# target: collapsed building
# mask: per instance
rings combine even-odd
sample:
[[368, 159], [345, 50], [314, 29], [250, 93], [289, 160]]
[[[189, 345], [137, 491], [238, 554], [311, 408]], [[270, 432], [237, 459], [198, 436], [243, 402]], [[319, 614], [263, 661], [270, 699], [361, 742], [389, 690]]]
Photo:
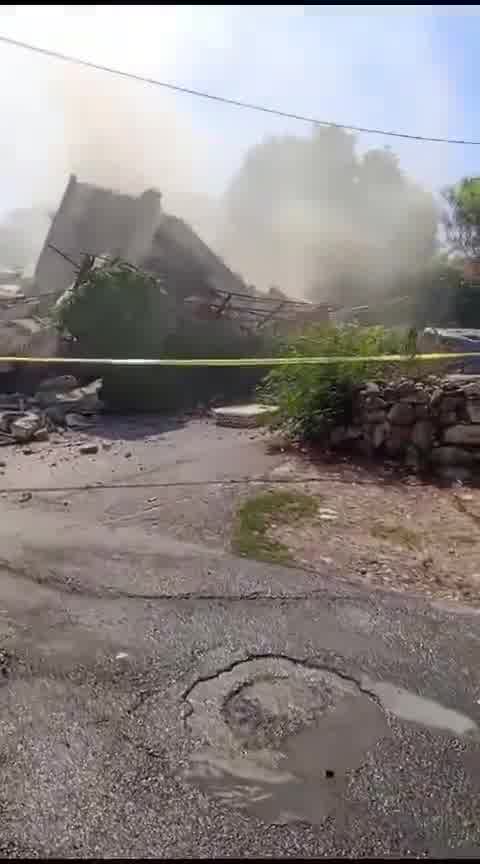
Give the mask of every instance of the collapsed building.
[[59, 296], [70, 287], [86, 255], [117, 257], [140, 267], [164, 280], [173, 289], [176, 302], [195, 301], [190, 307], [193, 314], [217, 317], [233, 317], [253, 328], [275, 317], [286, 321], [296, 319], [323, 321], [329, 318], [329, 306], [290, 300], [282, 295], [262, 295], [225, 264], [184, 220], [166, 212], [162, 207], [161, 192], [152, 188], [136, 197], [78, 181], [72, 174], [57, 212], [53, 219], [34, 273], [34, 290], [38, 297]]
[[118, 257], [167, 279], [171, 276], [180, 301], [193, 293], [214, 294], [216, 290], [244, 293], [248, 290], [242, 279], [231, 271], [218, 256], [214, 254], [187, 223], [163, 210], [160, 191], [151, 189], [136, 197], [81, 182], [72, 174], [46, 239], [34, 275], [34, 289], [37, 296], [54, 294], [59, 295], [71, 285], [85, 255]]
[[[74, 283], [86, 262], [103, 256], [122, 259], [164, 280], [180, 316], [234, 319], [240, 331], [251, 331], [276, 321], [291, 327], [292, 321], [302, 323], [327, 320], [331, 311], [325, 304], [318, 306], [304, 302], [290, 300], [280, 292], [261, 294], [230, 269], [220, 256], [216, 255], [186, 222], [163, 210], [161, 192], [150, 188], [137, 197], [84, 182], [71, 175], [59, 206], [53, 217], [32, 278], [27, 283], [7, 272], [1, 282], [16, 282], [16, 288], [5, 285], [0, 297], [0, 355], [54, 356], [65, 352], [66, 346], [52, 320], [51, 312], [57, 301]], [[0, 371], [18, 374], [19, 370], [4, 363]]]

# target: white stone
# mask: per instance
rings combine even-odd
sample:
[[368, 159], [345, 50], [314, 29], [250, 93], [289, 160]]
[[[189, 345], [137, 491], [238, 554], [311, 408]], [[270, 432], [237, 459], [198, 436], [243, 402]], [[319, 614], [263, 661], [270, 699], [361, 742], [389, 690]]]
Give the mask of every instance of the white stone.
[[13, 437], [19, 442], [28, 442], [32, 440], [36, 431], [41, 427], [42, 421], [38, 414], [30, 413], [22, 416], [13, 421], [10, 426], [10, 431]]

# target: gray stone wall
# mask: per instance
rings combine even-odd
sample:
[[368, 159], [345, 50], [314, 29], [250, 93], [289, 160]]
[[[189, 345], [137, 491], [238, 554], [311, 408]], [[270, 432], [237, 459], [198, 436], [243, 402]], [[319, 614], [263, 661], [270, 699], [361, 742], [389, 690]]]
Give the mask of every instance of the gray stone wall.
[[374, 458], [399, 460], [414, 471], [431, 470], [448, 479], [467, 479], [480, 470], [480, 376], [453, 375], [443, 378], [430, 377], [424, 382], [403, 379], [388, 383], [369, 382], [353, 397], [351, 425], [337, 426], [329, 431], [329, 443], [332, 448], [340, 447], [355, 450]]

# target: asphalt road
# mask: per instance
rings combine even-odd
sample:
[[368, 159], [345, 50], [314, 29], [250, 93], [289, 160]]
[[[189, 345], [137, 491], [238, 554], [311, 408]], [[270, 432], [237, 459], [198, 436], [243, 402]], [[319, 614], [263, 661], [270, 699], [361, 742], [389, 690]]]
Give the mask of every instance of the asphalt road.
[[[9, 497], [0, 500], [0, 760], [0, 854], [11, 856], [107, 857], [436, 856], [452, 851], [467, 856], [480, 847], [480, 620], [477, 613], [425, 605], [416, 600], [366, 592], [312, 573], [236, 559], [219, 542], [187, 539], [166, 514], [156, 522], [128, 517], [127, 498], [120, 496], [120, 520], [110, 522], [115, 500], [102, 491], [88, 507], [83, 496], [70, 496], [68, 508], [39, 495], [21, 506]], [[266, 465], [257, 440], [231, 436], [229, 470], [246, 468], [248, 448], [259, 472], [274, 467], [276, 459]], [[193, 475], [208, 470], [207, 444], [200, 445], [197, 426], [188, 448], [188, 433], [178, 435]], [[220, 473], [228, 468], [222, 444], [211, 458]], [[196, 504], [194, 491], [183, 504], [183, 523]], [[174, 478], [175, 470], [164, 461], [157, 471]]]

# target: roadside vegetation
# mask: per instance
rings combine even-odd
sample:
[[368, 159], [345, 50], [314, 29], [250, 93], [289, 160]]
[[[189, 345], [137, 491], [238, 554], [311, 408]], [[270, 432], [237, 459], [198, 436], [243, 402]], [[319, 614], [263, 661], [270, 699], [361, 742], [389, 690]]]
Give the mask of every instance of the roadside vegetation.
[[297, 357], [319, 355], [331, 357], [356, 357], [358, 362], [336, 362], [329, 365], [293, 365], [274, 368], [266, 377], [259, 390], [259, 397], [262, 401], [278, 405], [279, 409], [275, 422], [293, 436], [312, 441], [322, 439], [327, 425], [346, 424], [351, 423], [352, 397], [355, 390], [361, 383], [378, 377], [390, 376], [396, 372], [386, 364], [367, 362], [368, 357], [385, 354], [406, 354], [412, 357], [411, 362], [402, 363], [402, 373], [415, 371], [414, 344], [409, 344], [407, 335], [381, 327], [337, 326], [312, 327], [308, 332], [292, 339], [284, 345], [282, 351], [286, 356]]

